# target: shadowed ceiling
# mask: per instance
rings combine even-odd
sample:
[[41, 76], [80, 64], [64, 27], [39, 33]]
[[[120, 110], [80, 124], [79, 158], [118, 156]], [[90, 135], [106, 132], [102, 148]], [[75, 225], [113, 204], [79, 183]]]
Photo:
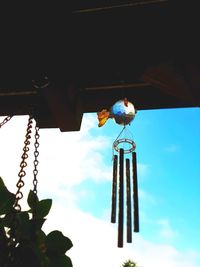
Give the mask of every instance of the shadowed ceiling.
[[104, 108], [109, 109], [116, 100], [126, 97], [135, 105], [137, 110], [186, 107], [200, 107], [200, 65], [198, 33], [199, 18], [195, 1], [170, 1], [166, 0], [104, 1], [74, 1], [67, 1], [63, 7], [60, 3], [34, 6], [29, 5], [21, 7], [17, 4], [11, 8], [5, 8], [1, 17], [0, 88], [0, 115], [22, 115], [29, 114], [33, 108], [40, 128], [56, 127], [63, 131], [70, 131], [79, 130], [83, 113], [88, 112], [97, 112]]

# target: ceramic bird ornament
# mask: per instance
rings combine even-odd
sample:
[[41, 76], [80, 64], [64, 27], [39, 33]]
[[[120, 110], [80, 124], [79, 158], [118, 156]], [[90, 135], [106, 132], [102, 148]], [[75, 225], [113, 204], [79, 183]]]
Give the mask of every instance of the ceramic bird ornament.
[[131, 123], [135, 116], [136, 112], [136, 111], [133, 104], [127, 100], [127, 98], [122, 99], [124, 100], [120, 100], [118, 101], [111, 107], [109, 111], [105, 109], [104, 109], [100, 112], [97, 113], [99, 123], [98, 126], [101, 127], [105, 124], [108, 119], [110, 118], [114, 119], [116, 123], [124, 126]]

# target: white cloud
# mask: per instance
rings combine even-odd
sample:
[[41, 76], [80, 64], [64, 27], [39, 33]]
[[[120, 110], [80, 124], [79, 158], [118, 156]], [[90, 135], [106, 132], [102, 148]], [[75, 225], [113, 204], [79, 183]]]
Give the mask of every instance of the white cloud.
[[145, 177], [147, 174], [149, 170], [149, 165], [147, 164], [137, 162], [138, 176], [141, 177]]
[[161, 220], [157, 220], [159, 221], [157, 222], [160, 227], [160, 231], [159, 232], [160, 236], [166, 240], [171, 240], [177, 237], [178, 236], [178, 232], [172, 229], [172, 228], [168, 219], [159, 219]]
[[[93, 116], [88, 116], [84, 118], [82, 129], [81, 128], [81, 132], [67, 133], [61, 133], [56, 131], [46, 132], [41, 134], [41, 150], [42, 150], [40, 159], [41, 163], [41, 177], [48, 176], [51, 181], [58, 179], [62, 184], [64, 183], [73, 185], [81, 183], [84, 179], [104, 180], [110, 179], [110, 167], [106, 165], [103, 157], [103, 151], [107, 148], [108, 144], [107, 139], [101, 136], [95, 138], [91, 135], [90, 135], [89, 131], [94, 125]], [[49, 144], [50, 139], [54, 141]], [[51, 163], [49, 166], [49, 159]]]
[[139, 199], [143, 202], [148, 203], [148, 205], [157, 205], [157, 201], [156, 200], [152, 195], [145, 191], [139, 188], [138, 191]]
[[190, 251], [183, 253], [181, 253], [173, 247], [168, 245], [153, 243], [141, 238], [140, 234], [133, 234], [133, 244], [124, 243], [124, 248], [117, 248], [117, 226], [94, 217], [75, 208], [66, 210], [65, 206], [59, 205], [55, 205], [49, 217], [46, 227], [47, 232], [53, 230], [57, 227], [73, 240], [73, 247], [68, 254], [71, 258], [75, 267], [84, 266], [94, 266], [98, 267], [102, 266], [109, 267], [119, 266], [120, 267], [123, 262], [130, 259], [138, 263], [139, 266], [146, 267], [189, 267], [199, 267], [195, 262], [197, 260], [198, 254]]
[[[45, 196], [52, 197], [59, 195], [64, 195], [72, 187], [87, 179], [91, 179], [99, 182], [111, 179], [110, 174], [111, 170], [110, 166], [105, 163], [104, 158], [104, 152], [108, 145], [110, 145], [104, 136], [98, 136], [94, 138], [90, 133], [90, 129], [94, 128], [97, 123], [95, 117], [89, 113], [83, 119], [81, 131], [77, 132], [73, 132], [61, 133], [58, 128], [49, 130], [43, 129], [40, 130], [39, 149], [40, 153], [39, 158], [39, 172], [38, 176], [39, 184], [39, 195], [41, 191]], [[24, 145], [25, 132], [27, 126], [28, 116], [16, 116], [0, 129], [0, 152], [1, 171], [0, 175], [5, 181], [7, 186], [12, 192], [16, 192], [16, 185], [18, 178], [18, 173], [20, 169], [19, 165], [21, 161], [22, 150]], [[24, 179], [25, 183], [25, 186], [22, 190], [25, 196], [31, 188], [32, 190], [32, 182], [33, 176], [32, 172], [33, 168], [33, 146], [34, 138], [32, 135], [28, 161], [27, 159], [28, 166], [25, 170], [27, 174]]]

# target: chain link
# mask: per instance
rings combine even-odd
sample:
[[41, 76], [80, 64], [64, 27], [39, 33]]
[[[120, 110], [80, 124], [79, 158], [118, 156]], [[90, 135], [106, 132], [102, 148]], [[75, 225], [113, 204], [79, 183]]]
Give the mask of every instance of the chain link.
[[33, 176], [34, 176], [33, 181], [33, 191], [37, 196], [37, 186], [38, 182], [37, 178], [38, 170], [37, 168], [39, 163], [38, 159], [39, 153], [38, 149], [39, 147], [39, 143], [38, 141], [40, 136], [39, 133], [39, 128], [36, 123], [35, 128], [35, 139], [34, 148], [35, 146], [34, 155], [34, 163], [33, 161], [34, 165]]
[[4, 119], [1, 123], [0, 121], [0, 127], [1, 129], [3, 125], [4, 126], [8, 121], [10, 121], [13, 116], [8, 116], [5, 118]]
[[14, 208], [19, 211], [21, 211], [21, 207], [19, 203], [18, 203], [23, 197], [23, 192], [22, 194], [21, 189], [24, 185], [23, 177], [24, 178], [26, 174], [26, 173], [24, 169], [26, 168], [27, 164], [26, 160], [28, 159], [28, 155], [30, 142], [31, 136], [32, 131], [31, 130], [33, 122], [33, 117], [31, 116], [29, 116], [29, 118], [26, 133], [24, 144], [23, 152], [22, 157], [21, 155], [22, 160], [20, 164], [20, 168], [21, 168], [18, 174], [19, 179], [16, 185], [17, 187], [17, 191], [15, 195], [16, 200], [15, 201]]

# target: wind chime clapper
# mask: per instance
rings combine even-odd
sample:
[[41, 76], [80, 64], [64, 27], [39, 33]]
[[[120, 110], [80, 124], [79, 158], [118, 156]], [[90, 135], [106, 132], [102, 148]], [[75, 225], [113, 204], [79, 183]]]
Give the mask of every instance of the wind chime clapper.
[[[132, 103], [125, 99], [117, 101], [110, 109], [109, 111], [105, 110], [105, 109], [98, 113], [97, 113], [99, 121], [99, 127], [103, 126], [109, 118], [113, 118], [117, 124], [124, 126], [122, 130], [116, 139], [113, 144], [113, 171], [112, 192], [111, 215], [111, 223], [116, 223], [118, 220], [118, 247], [123, 247], [124, 233], [125, 209], [126, 211], [126, 237], [127, 243], [132, 243], [132, 232], [139, 232], [139, 219], [138, 196], [137, 168], [137, 161], [135, 149], [136, 149], [136, 145], [132, 139], [126, 136], [127, 130], [127, 125], [131, 125], [130, 124], [135, 117], [136, 111]], [[118, 219], [117, 216], [117, 210], [118, 212]]]

